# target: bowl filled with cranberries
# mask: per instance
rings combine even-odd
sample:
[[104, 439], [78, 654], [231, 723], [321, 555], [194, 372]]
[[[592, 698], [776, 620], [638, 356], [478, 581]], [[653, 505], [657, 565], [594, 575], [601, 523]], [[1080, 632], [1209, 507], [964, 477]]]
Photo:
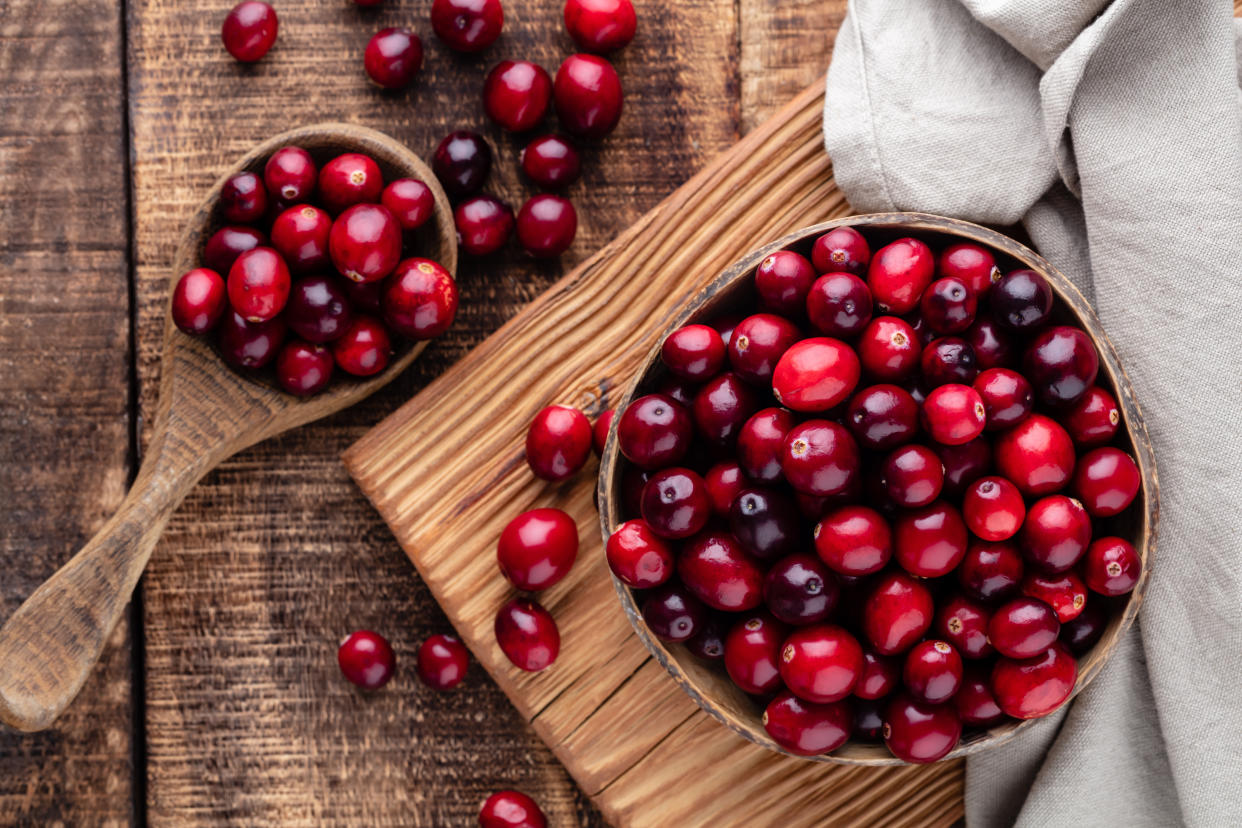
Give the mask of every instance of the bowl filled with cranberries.
[[1002, 234], [965, 222], [922, 214], [898, 213], [849, 217], [798, 231], [746, 256], [697, 296], [660, 340], [613, 418], [601, 465], [598, 494], [607, 558], [625, 610], [646, 647], [705, 711], [750, 740], [777, 751], [818, 761], [868, 765], [940, 761], [994, 747], [1065, 704], [1093, 678], [1138, 611], [1154, 547], [1158, 500], [1154, 461], [1139, 408], [1117, 356], [1088, 303], [1067, 279], [1033, 251]]

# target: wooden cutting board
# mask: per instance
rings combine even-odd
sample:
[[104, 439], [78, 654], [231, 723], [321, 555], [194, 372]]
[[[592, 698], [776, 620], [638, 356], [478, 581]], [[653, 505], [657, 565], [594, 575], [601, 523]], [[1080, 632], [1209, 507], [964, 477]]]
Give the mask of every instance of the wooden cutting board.
[[[346, 452], [346, 467], [387, 523], [467, 645], [612, 824], [629, 826], [949, 825], [962, 817], [963, 766], [958, 762], [919, 767], [861, 768], [817, 764], [775, 754], [742, 739], [702, 712], [671, 680], [634, 635], [609, 579], [594, 503], [595, 466], [559, 486], [536, 480], [523, 461], [525, 429], [538, 409], [555, 402], [578, 406], [593, 416], [618, 399], [679, 307], [741, 255], [787, 232], [851, 212], [835, 183], [820, 133], [823, 82], [808, 89], [528, 307]], [[538, 506], [559, 506], [577, 519], [583, 545], [571, 575], [539, 598], [558, 621], [563, 645], [557, 662], [543, 673], [527, 674], [509, 664], [494, 640], [494, 611], [514, 593], [497, 568], [494, 545], [504, 525], [519, 512]]]

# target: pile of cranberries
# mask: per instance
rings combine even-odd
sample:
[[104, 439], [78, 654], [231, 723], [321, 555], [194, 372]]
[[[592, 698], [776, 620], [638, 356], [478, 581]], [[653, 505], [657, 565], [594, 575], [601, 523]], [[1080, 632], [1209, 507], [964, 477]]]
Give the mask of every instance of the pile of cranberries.
[[670, 333], [660, 349], [664, 371], [618, 415], [622, 522], [605, 546], [613, 574], [634, 590], [649, 630], [704, 660], [719, 662], [736, 685], [763, 705], [762, 723], [775, 743], [798, 755], [828, 754], [850, 740], [883, 740], [893, 755], [907, 762], [932, 762], [949, 754], [967, 729], [1048, 715], [1068, 699], [1076, 683], [1077, 657], [1095, 644], [1116, 607], [1109, 600], [1132, 591], [1141, 577], [1140, 555], [1118, 532], [1140, 488], [1140, 469], [1123, 447], [1117, 401], [1098, 381], [1099, 357], [1088, 334], [1054, 315], [1054, 293], [1041, 275], [1022, 268], [1003, 273], [991, 251], [974, 244], [865, 236], [851, 227], [837, 227], [800, 249], [776, 251], [758, 263], [747, 307], [759, 311], [685, 326]]
[[441, 335], [451, 324], [457, 311], [458, 291], [452, 276], [436, 261], [406, 254], [420, 246], [416, 230], [432, 218], [436, 202], [431, 189], [422, 181], [408, 177], [386, 183], [375, 160], [360, 153], [338, 154], [320, 168], [305, 149], [290, 145], [274, 152], [260, 172], [243, 171], [228, 178], [220, 192], [216, 218], [219, 228], [206, 240], [200, 266], [182, 275], [174, 287], [171, 310], [174, 323], [184, 332], [198, 336], [213, 334], [221, 356], [231, 368], [247, 375], [274, 364], [276, 384], [299, 397], [317, 394], [328, 386], [336, 369], [360, 378], [380, 373], [390, 364], [394, 339], [427, 340]]

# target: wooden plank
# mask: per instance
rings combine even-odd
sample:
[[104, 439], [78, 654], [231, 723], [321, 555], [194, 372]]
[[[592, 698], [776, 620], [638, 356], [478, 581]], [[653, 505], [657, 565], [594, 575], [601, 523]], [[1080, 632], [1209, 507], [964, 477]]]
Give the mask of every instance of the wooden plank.
[[[0, 429], [0, 619], [6, 618], [100, 526], [122, 499], [132, 465], [129, 456], [129, 344], [127, 232], [121, 29], [117, 6], [57, 0], [11, 0], [0, 13], [0, 219]], [[0, 729], [0, 823], [122, 825], [133, 819], [131, 655], [128, 625], [122, 622], [105, 657], [77, 701], [53, 729], [33, 735]]]
[[831, 58], [832, 46], [845, 15], [847, 0], [740, 0], [741, 128], [747, 133], [770, 116], [803, 89], [825, 74]]

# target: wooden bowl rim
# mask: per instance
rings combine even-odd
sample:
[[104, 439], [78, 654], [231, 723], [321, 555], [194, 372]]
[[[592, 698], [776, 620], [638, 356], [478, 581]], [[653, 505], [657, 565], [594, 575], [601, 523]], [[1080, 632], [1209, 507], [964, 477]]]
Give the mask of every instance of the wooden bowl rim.
[[[1094, 679], [1138, 614], [1155, 555], [1159, 509], [1159, 485], [1154, 455], [1142, 412], [1126, 372], [1095, 311], [1073, 283], [1039, 254], [1001, 233], [967, 221], [925, 213], [897, 212], [847, 216], [797, 230], [744, 256], [691, 298], [666, 330], [674, 330], [706, 310], [710, 303], [746, 278], [767, 255], [841, 226], [956, 236], [1003, 253], [1044, 276], [1056, 294], [1092, 339], [1100, 354], [1101, 365], [1117, 393], [1118, 403], [1142, 478], [1136, 548], [1142, 560], [1142, 574], [1119, 619], [1111, 619], [1101, 640], [1079, 659], [1078, 678], [1067, 704]], [[774, 751], [808, 761], [861, 766], [905, 765], [883, 746], [850, 741], [832, 754], [806, 757], [788, 752], [769, 737], [760, 724], [758, 714], [744, 722], [717, 705], [682, 668], [676, 656], [648, 629], [630, 589], [615, 577], [611, 576], [627, 618], [647, 649], [700, 708], [745, 739]], [[619, 522], [614, 481], [619, 463], [615, 416], [601, 460], [597, 489], [601, 532], [605, 544]], [[1038, 720], [1012, 720], [982, 732], [970, 741], [960, 743], [940, 762], [965, 757], [1004, 744]], [[658, 361], [663, 336], [659, 337], [614, 410], [623, 411]]]

